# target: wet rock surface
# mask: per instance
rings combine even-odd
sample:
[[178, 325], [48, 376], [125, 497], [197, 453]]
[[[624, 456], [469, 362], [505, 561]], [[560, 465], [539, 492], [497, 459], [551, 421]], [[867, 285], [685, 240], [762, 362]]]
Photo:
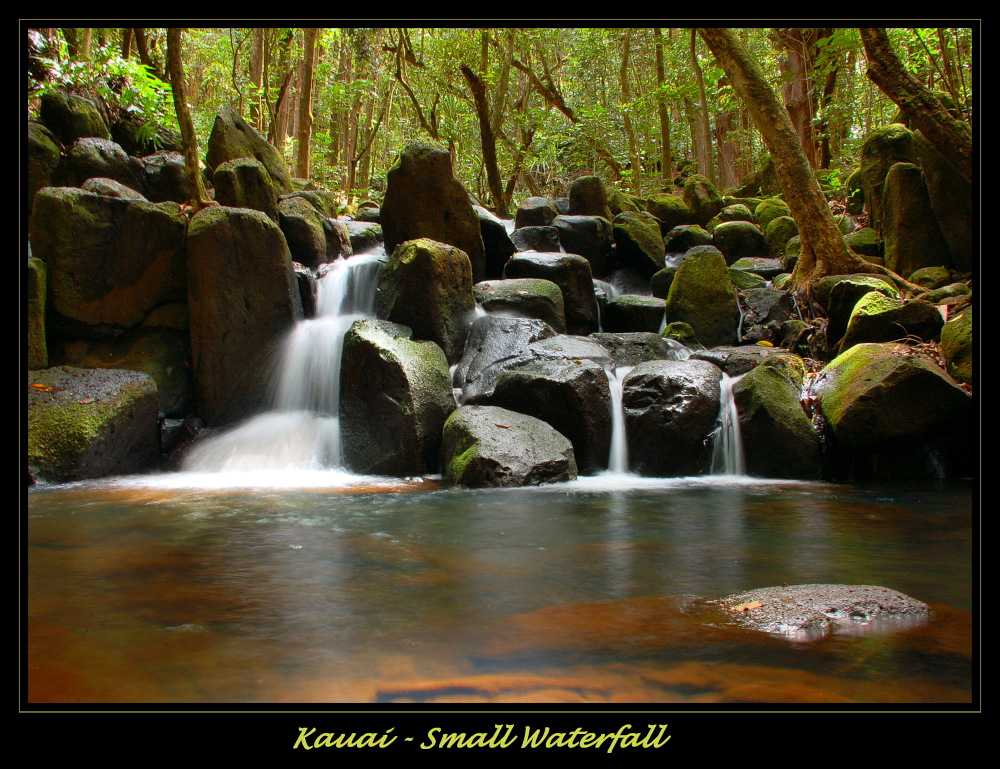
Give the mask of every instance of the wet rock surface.
[[725, 597], [709, 603], [727, 611], [727, 621], [747, 629], [785, 636], [793, 641], [812, 641], [832, 634], [865, 634], [876, 631], [909, 628], [925, 623], [929, 613], [928, 605], [902, 593], [881, 586], [824, 584], [800, 585], [762, 588]]

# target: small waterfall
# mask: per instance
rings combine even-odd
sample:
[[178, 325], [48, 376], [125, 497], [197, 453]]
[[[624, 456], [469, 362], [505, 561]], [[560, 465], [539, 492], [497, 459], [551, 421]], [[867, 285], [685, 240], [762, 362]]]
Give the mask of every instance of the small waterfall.
[[612, 434], [608, 465], [608, 472], [614, 474], [627, 474], [629, 470], [627, 437], [625, 427], [623, 400], [623, 381], [626, 375], [632, 370], [631, 366], [605, 370], [609, 380], [612, 402]]
[[354, 320], [373, 316], [378, 277], [383, 264], [379, 255], [369, 254], [335, 261], [317, 284], [317, 317], [297, 324], [286, 339], [275, 377], [274, 410], [254, 417], [240, 425], [195, 445], [183, 462], [183, 470], [206, 472], [247, 472], [288, 469], [313, 470], [340, 467], [342, 463], [339, 416], [341, 358], [344, 337]]
[[717, 427], [713, 434], [714, 442], [711, 469], [712, 475], [729, 475], [740, 476], [745, 475], [745, 462], [739, 424], [739, 419], [732, 388], [743, 376], [733, 377], [723, 373], [720, 385], [720, 409]]

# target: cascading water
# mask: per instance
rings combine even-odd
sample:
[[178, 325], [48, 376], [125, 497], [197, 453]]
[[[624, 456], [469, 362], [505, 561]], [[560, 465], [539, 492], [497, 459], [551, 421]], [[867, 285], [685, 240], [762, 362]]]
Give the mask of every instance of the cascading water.
[[608, 377], [612, 400], [612, 434], [608, 465], [608, 472], [612, 474], [627, 474], [629, 470], [627, 437], [625, 428], [623, 398], [623, 382], [626, 375], [631, 371], [633, 366], [606, 369]]
[[195, 445], [184, 460], [183, 470], [199, 472], [254, 472], [272, 470], [319, 470], [341, 466], [339, 411], [340, 368], [344, 337], [354, 320], [373, 316], [378, 277], [383, 263], [379, 255], [358, 255], [348, 260], [338, 259], [319, 281], [317, 288], [317, 317], [297, 324], [286, 340], [277, 371], [273, 411], [255, 417], [237, 427]]
[[712, 475], [723, 475], [740, 476], [745, 475], [745, 462], [739, 425], [739, 419], [732, 388], [743, 376], [733, 377], [723, 373], [720, 385], [720, 402], [719, 423], [714, 433], [714, 444], [711, 469]]

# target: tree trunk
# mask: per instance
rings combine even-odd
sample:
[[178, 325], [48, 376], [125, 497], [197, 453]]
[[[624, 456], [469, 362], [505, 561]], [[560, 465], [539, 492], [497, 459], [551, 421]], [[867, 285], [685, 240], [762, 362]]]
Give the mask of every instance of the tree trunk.
[[263, 131], [263, 115], [262, 102], [264, 97], [263, 90], [263, 74], [265, 45], [264, 47], [265, 33], [264, 28], [253, 28], [249, 64], [249, 74], [251, 82], [255, 90], [251, 97], [249, 114], [251, 124], [259, 131]]
[[626, 29], [625, 34], [621, 64], [619, 74], [622, 104], [623, 123], [629, 147], [629, 154], [632, 167], [631, 172], [631, 186], [633, 193], [637, 196], [642, 196], [642, 168], [633, 127], [629, 113], [631, 98], [629, 83], [629, 64], [631, 41], [631, 29]]
[[490, 119], [486, 87], [481, 78], [473, 72], [469, 66], [463, 63], [460, 68], [473, 94], [480, 130], [483, 158], [487, 176], [490, 194], [494, 204], [496, 215], [503, 219], [508, 218], [503, 187], [497, 161], [496, 142]]
[[312, 104], [314, 85], [314, 69], [318, 28], [303, 28], [304, 47], [303, 60], [303, 72], [299, 105], [299, 124], [297, 138], [297, 152], [296, 175], [301, 178], [309, 179], [310, 171], [310, 147], [312, 134], [313, 118]]
[[149, 50], [148, 41], [145, 28], [134, 28], [136, 48], [139, 56], [140, 62], [149, 68], [151, 72], [159, 77], [159, 72], [153, 60]]
[[670, 121], [664, 92], [665, 82], [665, 75], [662, 37], [660, 28], [655, 28], [656, 77], [657, 81], [657, 109], [660, 127], [661, 173], [662, 184], [666, 187], [673, 183], [673, 169], [670, 132]]
[[173, 99], [178, 122], [184, 146], [185, 170], [193, 195], [189, 205], [196, 211], [216, 203], [208, 198], [204, 185], [200, 168], [197, 138], [187, 103], [183, 67], [181, 57], [181, 35], [183, 30], [179, 28], [168, 28], [168, 39], [167, 62]]
[[785, 199], [798, 226], [802, 244], [801, 253], [791, 281], [797, 289], [807, 290], [815, 280], [826, 275], [866, 271], [889, 272], [863, 260], [848, 249], [805, 154], [787, 112], [767, 82], [761, 70], [731, 31], [723, 28], [701, 28], [700, 33], [728, 77], [733, 87], [751, 114], [773, 160]]
[[699, 141], [702, 147], [703, 173], [715, 186], [717, 179], [711, 136], [708, 105], [704, 81], [696, 50], [696, 40], [697, 36], [696, 29], [691, 29], [690, 57], [698, 88], [701, 107], [698, 117]]
[[129, 59], [133, 45], [133, 28], [122, 28], [122, 34], [121, 55], [122, 59]]
[[787, 54], [779, 64], [784, 79], [783, 96], [785, 106], [811, 168], [820, 168], [820, 152], [813, 125], [818, 105], [813, 95], [812, 72], [815, 55], [815, 44], [819, 34], [817, 29], [784, 28], [775, 30], [776, 37]]
[[946, 157], [967, 182], [972, 183], [972, 132], [969, 124], [953, 118], [938, 98], [905, 69], [893, 50], [884, 29], [880, 28], [860, 28], [860, 32], [869, 63], [867, 73], [870, 79], [910, 117], [914, 128], [919, 129], [931, 144]]

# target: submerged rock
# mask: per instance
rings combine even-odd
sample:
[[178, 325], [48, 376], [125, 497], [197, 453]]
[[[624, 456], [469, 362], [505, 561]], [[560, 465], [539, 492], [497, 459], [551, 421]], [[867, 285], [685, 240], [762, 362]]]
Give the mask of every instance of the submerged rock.
[[929, 608], [927, 604], [886, 587], [865, 585], [806, 584], [790, 586], [763, 588], [725, 597], [709, 603], [727, 611], [726, 618], [733, 624], [752, 630], [780, 635], [795, 641], [813, 641], [833, 633], [858, 635], [881, 631], [903, 629], [923, 624], [928, 620]]
[[472, 488], [489, 487], [519, 487], [573, 480], [578, 475], [571, 442], [550, 426], [537, 418], [492, 406], [465, 406], [453, 412], [444, 425], [442, 445], [445, 479], [451, 483]]

